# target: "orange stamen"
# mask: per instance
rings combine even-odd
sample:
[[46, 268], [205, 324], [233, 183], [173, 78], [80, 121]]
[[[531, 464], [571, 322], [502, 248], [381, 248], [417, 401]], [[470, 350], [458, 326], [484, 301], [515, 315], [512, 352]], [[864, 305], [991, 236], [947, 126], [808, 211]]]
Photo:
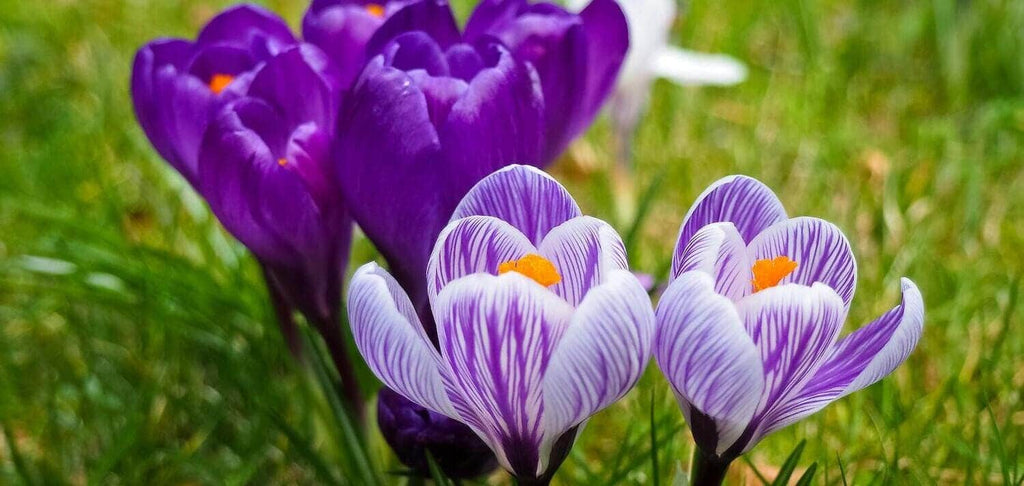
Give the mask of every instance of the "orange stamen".
[[234, 80], [234, 76], [231, 75], [218, 73], [213, 75], [210, 80], [208, 85], [210, 90], [215, 94], [219, 94]]
[[781, 280], [789, 275], [797, 268], [798, 264], [786, 256], [779, 256], [773, 259], [765, 259], [757, 260], [752, 268], [753, 280], [751, 281], [753, 286], [753, 291], [756, 292], [778, 285]]
[[554, 285], [561, 281], [561, 277], [552, 262], [539, 255], [533, 254], [529, 254], [517, 260], [509, 261], [500, 264], [498, 270], [499, 275], [512, 271], [519, 273], [528, 277], [546, 287]]
[[282, 167], [286, 166], [288, 162], [286, 158], [279, 158], [277, 161], [278, 165]]
[[381, 18], [383, 18], [385, 14], [385, 9], [383, 5], [372, 3], [365, 6], [365, 10], [372, 15]]

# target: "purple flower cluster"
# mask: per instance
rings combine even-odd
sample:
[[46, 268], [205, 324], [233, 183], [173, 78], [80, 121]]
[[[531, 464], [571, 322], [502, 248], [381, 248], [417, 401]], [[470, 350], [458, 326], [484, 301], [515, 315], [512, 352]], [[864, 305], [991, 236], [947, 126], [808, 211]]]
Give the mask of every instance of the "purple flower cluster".
[[295, 330], [290, 314], [298, 310], [321, 333], [336, 363], [349, 405], [358, 413], [363, 403], [339, 325], [343, 283], [354, 220], [389, 264], [365, 263], [347, 286], [348, 317], [355, 343], [368, 366], [386, 386], [378, 399], [378, 421], [384, 437], [404, 463], [424, 475], [428, 451], [450, 477], [474, 477], [501, 465], [523, 484], [548, 484], [590, 417], [623, 397], [638, 381], [653, 355], [678, 399], [698, 447], [694, 484], [719, 484], [730, 462], [769, 434], [885, 377], [908, 357], [923, 333], [924, 309], [921, 294], [911, 280], [902, 279], [903, 302], [868, 325], [840, 339], [856, 284], [856, 264], [848, 241], [837, 227], [817, 218], [789, 218], [776, 196], [760, 182], [740, 175], [719, 180], [700, 196], [681, 226], [668, 284], [655, 311], [645, 286], [628, 268], [625, 245], [610, 224], [584, 214], [563, 186], [542, 171], [592, 122], [612, 87], [629, 44], [625, 19], [615, 0], [594, 0], [578, 15], [550, 3], [521, 0], [483, 0], [461, 31], [445, 0], [313, 0], [301, 24], [305, 41], [297, 39], [280, 18], [258, 7], [242, 5], [212, 18], [194, 40], [155, 40], [138, 51], [130, 84], [138, 120], [158, 153], [201, 194], [219, 220], [260, 261], [286, 337]]

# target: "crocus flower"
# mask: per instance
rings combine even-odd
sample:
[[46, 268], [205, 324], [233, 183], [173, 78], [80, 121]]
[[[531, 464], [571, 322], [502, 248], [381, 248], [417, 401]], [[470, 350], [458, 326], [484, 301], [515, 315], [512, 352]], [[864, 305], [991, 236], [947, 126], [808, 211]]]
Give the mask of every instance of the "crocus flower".
[[497, 37], [520, 59], [531, 63], [537, 70], [544, 96], [547, 127], [543, 152], [544, 161], [548, 162], [558, 157], [574, 138], [582, 134], [595, 118], [614, 85], [630, 43], [630, 36], [624, 14], [614, 0], [592, 0], [576, 15], [555, 4], [543, 2], [531, 4], [528, 0], [483, 0], [474, 11], [466, 25], [466, 38], [470, 43], [485, 36]]
[[359, 269], [351, 282], [348, 298], [350, 321], [357, 346], [372, 371], [389, 387], [425, 408], [463, 422], [473, 429], [494, 451], [500, 464], [525, 484], [546, 484], [568, 453], [582, 424], [593, 414], [615, 402], [635, 384], [648, 362], [654, 328], [653, 313], [644, 289], [627, 267], [624, 247], [616, 232], [603, 221], [581, 215], [578, 205], [558, 183], [537, 169], [514, 165], [484, 179], [467, 194], [433, 248], [427, 278], [432, 313], [437, 324], [438, 348], [431, 342], [407, 294], [389, 274], [372, 262]]
[[713, 184], [698, 199], [683, 222], [673, 260], [672, 279], [657, 308], [657, 329], [653, 354], [676, 394], [700, 451], [695, 457], [694, 484], [719, 484], [730, 462], [770, 433], [809, 416], [839, 398], [881, 380], [904, 361], [917, 344], [923, 329], [924, 309], [920, 292], [910, 279], [902, 279], [903, 302], [861, 329], [839, 338], [856, 285], [856, 264], [847, 239], [837, 227], [823, 220], [807, 217], [789, 218], [776, 196], [756, 179], [732, 175]]
[[132, 80], [132, 93], [140, 123], [161, 155], [185, 177], [207, 201], [225, 228], [251, 251], [262, 265], [282, 330], [294, 352], [298, 347], [298, 336], [290, 315], [298, 308], [322, 334], [331, 351], [351, 403], [357, 411], [361, 404], [338, 324], [342, 278], [347, 262], [352, 225], [328, 161], [339, 101], [339, 76], [323, 52], [313, 45], [297, 43], [281, 19], [255, 6], [238, 6], [219, 15], [203, 28], [196, 41], [158, 40], [142, 48], [137, 55]]
[[305, 40], [323, 49], [339, 69], [339, 81], [342, 86], [347, 88], [357, 77], [366, 61], [365, 49], [367, 42], [388, 17], [413, 0], [313, 0], [303, 18], [302, 29]]
[[141, 48], [135, 58], [132, 75], [131, 90], [137, 117], [147, 136], [160, 155], [192, 184], [196, 185], [199, 146], [209, 120], [224, 103], [245, 93], [256, 71], [270, 58], [297, 42], [283, 20], [264, 9], [249, 5], [241, 5], [227, 10], [213, 18], [200, 32], [195, 42], [182, 39], [158, 39]]
[[448, 478], [465, 479], [478, 477], [494, 470], [498, 466], [495, 457], [487, 445], [480, 440], [467, 425], [413, 403], [404, 397], [387, 388], [382, 388], [378, 396], [378, 423], [382, 435], [403, 463], [415, 473], [429, 478], [429, 465], [426, 454], [427, 450]]
[[[629, 49], [622, 71], [609, 104], [609, 112], [622, 154], [622, 162], [628, 161], [630, 154], [629, 143], [647, 104], [652, 82], [659, 77], [681, 85], [733, 85], [746, 79], [747, 70], [744, 65], [729, 56], [694, 52], [673, 46], [669, 43], [671, 30], [677, 14], [676, 0], [618, 0], [628, 21], [630, 42]], [[578, 11], [586, 5], [586, 0], [569, 0], [568, 5], [571, 10]]]
[[[413, 4], [392, 15], [370, 43], [380, 53], [371, 59], [347, 98], [340, 117], [335, 156], [341, 186], [355, 220], [387, 260], [391, 271], [409, 294], [434, 334], [427, 302], [426, 269], [431, 247], [462, 197], [478, 181], [498, 168], [514, 163], [540, 165], [543, 130], [543, 96], [536, 84], [536, 71], [527, 64], [516, 60], [504, 46], [490, 39], [473, 45], [458, 42], [460, 35], [447, 3], [430, 0]], [[425, 19], [434, 19], [411, 32], [402, 30]]]

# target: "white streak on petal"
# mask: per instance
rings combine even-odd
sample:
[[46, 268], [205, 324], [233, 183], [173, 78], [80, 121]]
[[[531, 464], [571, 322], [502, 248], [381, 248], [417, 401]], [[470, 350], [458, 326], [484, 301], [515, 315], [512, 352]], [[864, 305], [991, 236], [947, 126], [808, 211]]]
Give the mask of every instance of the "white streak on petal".
[[628, 269], [626, 254], [622, 240], [611, 226], [596, 218], [585, 216], [568, 221], [553, 229], [538, 247], [540, 255], [550, 260], [561, 276], [561, 282], [551, 287], [553, 291], [574, 306], [579, 305], [591, 288], [604, 282], [611, 271]]
[[682, 253], [677, 253], [673, 259], [672, 277], [691, 271], [701, 271], [715, 278], [715, 292], [737, 302], [752, 291], [752, 264], [749, 258], [746, 245], [733, 224], [726, 222], [707, 225], [694, 235]]

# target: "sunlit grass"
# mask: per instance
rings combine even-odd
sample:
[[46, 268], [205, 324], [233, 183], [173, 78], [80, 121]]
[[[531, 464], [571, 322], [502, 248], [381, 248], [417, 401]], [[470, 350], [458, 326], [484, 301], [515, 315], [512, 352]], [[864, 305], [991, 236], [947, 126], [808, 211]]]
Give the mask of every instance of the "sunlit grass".
[[[655, 186], [652, 204], [637, 229], [632, 258], [637, 269], [663, 277], [680, 221], [697, 194], [713, 180], [733, 172], [757, 176], [776, 190], [791, 213], [831, 219], [848, 234], [859, 259], [859, 281], [848, 330], [867, 322], [899, 301], [898, 277], [913, 277], [926, 299], [926, 330], [920, 346], [905, 365], [884, 381], [768, 438], [734, 468], [732, 479], [759, 485], [756, 472], [773, 479], [802, 438], [807, 440], [793, 479], [816, 463], [815, 483], [949, 484], [1012, 483], [1022, 478], [1020, 451], [1024, 418], [1020, 288], [1024, 255], [1024, 3], [1011, 1], [853, 2], [787, 0], [776, 2], [692, 2], [676, 29], [678, 43], [695, 49], [729, 53], [750, 63], [751, 77], [745, 84], [729, 89], [682, 89], [659, 83], [650, 115], [638, 133], [634, 187], [638, 196]], [[356, 477], [359, 468], [312, 358], [294, 364], [275, 329], [256, 265], [219, 227], [187, 185], [160, 161], [135, 123], [126, 89], [132, 53], [155, 35], [189, 36], [225, 2], [96, 0], [41, 2], [0, 1], [0, 429], [0, 483], [325, 483]], [[566, 484], [652, 484], [652, 422], [662, 485], [687, 469], [691, 442], [671, 393], [654, 366], [622, 402], [592, 419], [556, 481]], [[602, 121], [553, 170], [589, 213], [613, 221], [624, 234], [635, 224], [618, 209], [607, 126]], [[384, 474], [401, 469], [370, 427], [369, 461]], [[297, 26], [303, 2], [270, 2]], [[375, 256], [368, 242], [358, 241], [352, 267]]]

